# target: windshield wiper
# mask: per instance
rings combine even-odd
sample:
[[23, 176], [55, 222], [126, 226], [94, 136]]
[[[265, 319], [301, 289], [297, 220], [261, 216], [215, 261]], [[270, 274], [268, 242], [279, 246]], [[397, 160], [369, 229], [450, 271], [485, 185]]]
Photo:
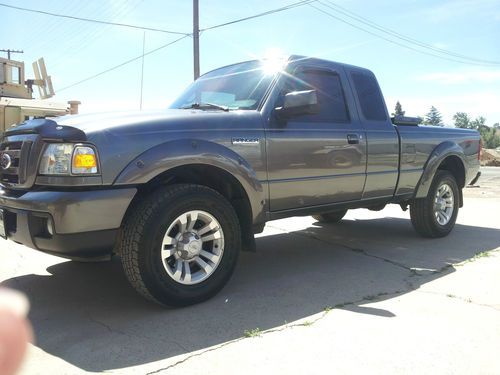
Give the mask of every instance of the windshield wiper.
[[196, 103], [196, 102], [189, 105], [181, 107], [181, 109], [202, 109], [200, 110], [207, 109], [219, 109], [225, 111], [229, 111], [229, 107], [212, 103], [205, 102], [201, 103]]

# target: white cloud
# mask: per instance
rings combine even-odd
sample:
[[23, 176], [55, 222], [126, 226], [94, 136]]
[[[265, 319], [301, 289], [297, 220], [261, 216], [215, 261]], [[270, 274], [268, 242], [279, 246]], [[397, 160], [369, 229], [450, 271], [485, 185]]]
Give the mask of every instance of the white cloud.
[[419, 81], [425, 81], [443, 84], [455, 84], [478, 83], [493, 83], [500, 80], [500, 70], [476, 70], [472, 71], [470, 70], [468, 71], [444, 72], [440, 72], [425, 74], [415, 77]]

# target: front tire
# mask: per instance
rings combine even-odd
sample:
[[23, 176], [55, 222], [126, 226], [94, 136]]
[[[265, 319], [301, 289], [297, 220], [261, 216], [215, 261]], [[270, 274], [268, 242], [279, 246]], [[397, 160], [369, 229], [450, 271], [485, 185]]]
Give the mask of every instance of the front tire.
[[121, 257], [124, 270], [129, 281], [136, 290], [146, 298], [166, 306], [184, 306], [198, 303], [207, 300], [221, 290], [233, 273], [237, 260], [241, 244], [239, 221], [234, 209], [228, 201], [217, 192], [207, 187], [197, 185], [184, 184], [169, 186], [156, 190], [136, 205], [125, 222], [121, 244]]
[[416, 199], [410, 204], [410, 213], [412, 225], [417, 232], [424, 237], [435, 238], [443, 237], [449, 234], [454, 227], [458, 213], [459, 207], [459, 189], [456, 181], [454, 177], [450, 172], [443, 170], [438, 170], [434, 178], [426, 198]]

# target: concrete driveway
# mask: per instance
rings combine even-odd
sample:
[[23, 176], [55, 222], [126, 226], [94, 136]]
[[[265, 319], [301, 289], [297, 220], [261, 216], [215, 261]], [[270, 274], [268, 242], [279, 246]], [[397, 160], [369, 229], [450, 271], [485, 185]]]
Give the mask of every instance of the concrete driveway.
[[487, 174], [480, 187], [465, 189], [465, 206], [460, 212], [456, 228], [448, 238], [431, 240], [418, 237], [411, 227], [408, 212], [402, 212], [398, 206], [391, 206], [382, 211], [352, 210], [340, 224], [322, 225], [307, 217], [270, 222], [257, 241], [258, 253], [242, 253], [237, 270], [229, 284], [212, 300], [189, 308], [165, 310], [142, 299], [129, 286], [121, 270], [119, 259], [107, 263], [81, 264], [46, 255], [6, 241], [0, 241], [0, 278], [2, 284], [27, 293], [32, 303], [30, 317], [37, 337], [22, 371], [26, 374], [77, 374], [85, 371], [144, 374], [159, 373], [245, 374], [266, 373], [294, 374], [357, 373], [499, 373], [500, 323], [500, 242], [500, 169], [484, 168]]

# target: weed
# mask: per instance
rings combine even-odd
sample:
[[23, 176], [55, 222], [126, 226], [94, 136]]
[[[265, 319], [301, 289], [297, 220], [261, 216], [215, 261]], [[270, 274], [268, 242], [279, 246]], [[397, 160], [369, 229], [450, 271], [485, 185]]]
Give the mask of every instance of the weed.
[[260, 328], [254, 328], [256, 329], [249, 330], [245, 330], [244, 332], [244, 336], [248, 338], [252, 337], [256, 337], [261, 336], [262, 332], [261, 332]]

